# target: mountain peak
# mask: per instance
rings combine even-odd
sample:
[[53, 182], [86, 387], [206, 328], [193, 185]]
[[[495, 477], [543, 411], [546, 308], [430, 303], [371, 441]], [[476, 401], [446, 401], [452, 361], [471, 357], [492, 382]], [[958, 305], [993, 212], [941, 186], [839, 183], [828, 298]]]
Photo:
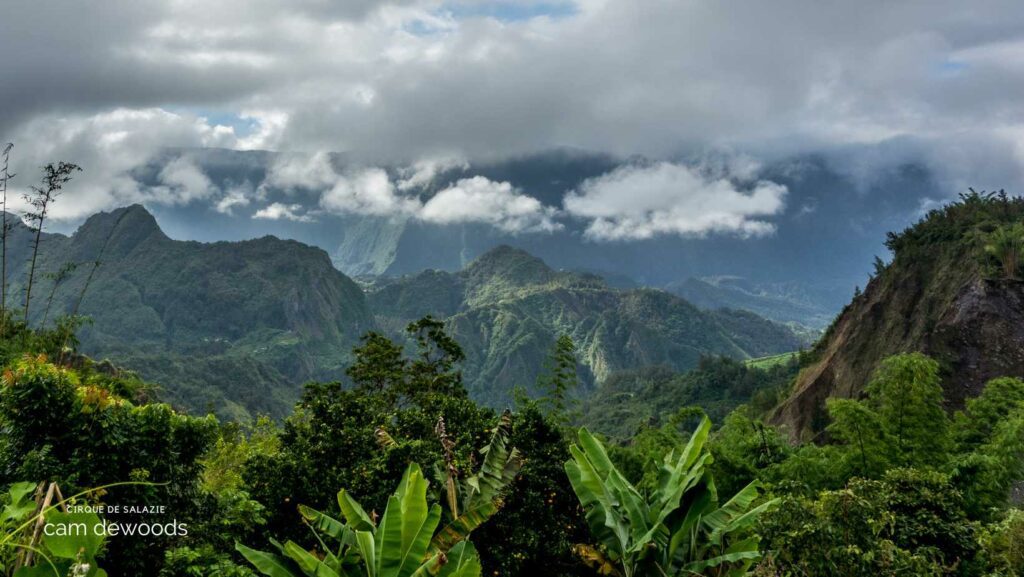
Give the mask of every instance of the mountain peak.
[[548, 282], [555, 276], [556, 272], [552, 269], [541, 259], [523, 250], [503, 244], [489, 250], [470, 263], [461, 274], [469, 280], [484, 280], [498, 278], [511, 282], [516, 285], [541, 284]]
[[167, 239], [153, 215], [142, 204], [134, 204], [107, 212], [100, 212], [89, 217], [74, 234], [81, 246], [88, 246], [95, 250], [107, 244], [109, 250], [129, 250], [138, 244], [150, 238]]

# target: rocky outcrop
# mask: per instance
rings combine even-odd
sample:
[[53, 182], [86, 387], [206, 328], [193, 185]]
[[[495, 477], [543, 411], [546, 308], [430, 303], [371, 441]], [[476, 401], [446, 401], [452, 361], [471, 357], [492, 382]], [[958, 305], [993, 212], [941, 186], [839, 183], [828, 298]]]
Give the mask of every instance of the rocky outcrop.
[[963, 406], [965, 400], [980, 393], [988, 380], [1001, 376], [1024, 376], [1024, 281], [1005, 279], [983, 261], [981, 247], [986, 231], [998, 226], [999, 221], [1013, 222], [1022, 208], [1020, 201], [974, 201], [955, 204], [931, 215], [916, 226], [889, 239], [896, 258], [843, 311], [812, 352], [799, 375], [790, 396], [772, 413], [772, 422], [787, 427], [794, 438], [806, 437], [822, 429], [826, 424], [825, 400], [830, 397], [860, 397], [880, 361], [891, 355], [907, 352], [923, 352], [939, 362], [947, 406], [952, 410]]

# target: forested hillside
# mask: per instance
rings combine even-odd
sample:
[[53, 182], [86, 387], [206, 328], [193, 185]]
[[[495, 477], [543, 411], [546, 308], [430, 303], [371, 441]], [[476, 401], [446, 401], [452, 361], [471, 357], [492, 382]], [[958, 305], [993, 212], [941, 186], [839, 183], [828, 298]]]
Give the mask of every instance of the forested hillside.
[[998, 376], [1024, 376], [1024, 287], [1018, 262], [1024, 237], [1024, 200], [1000, 194], [969, 193], [955, 202], [928, 213], [921, 221], [899, 233], [890, 233], [887, 244], [894, 254], [890, 264], [877, 261], [875, 274], [862, 293], [855, 296], [811, 352], [789, 398], [776, 412], [773, 421], [790, 426], [794, 435], [825, 426], [825, 400], [830, 397], [856, 398], [861, 396], [873, 370], [883, 358], [897, 353], [919, 351], [938, 361], [947, 408], [962, 408], [966, 400], [979, 394], [988, 380]]
[[[46, 235], [40, 244], [37, 279], [28, 316], [34, 327], [50, 324], [61, 314], [85, 315], [89, 322], [78, 331], [83, 351], [100, 358], [107, 357], [162, 386], [160, 395], [177, 405], [199, 411], [211, 409], [226, 417], [242, 417], [263, 413], [281, 416], [295, 399], [303, 380], [340, 378], [358, 336], [374, 325], [358, 285], [333, 268], [325, 252], [296, 242], [269, 237], [237, 243], [206, 243], [173, 241], [162, 232], [152, 215], [138, 205], [92, 216], [73, 236]], [[8, 306], [23, 304], [27, 263], [30, 255], [31, 232], [19, 222], [10, 233], [8, 262], [18, 265], [9, 271]]]
[[589, 387], [604, 380], [614, 371], [662, 364], [680, 371], [695, 367], [703, 355], [720, 355], [743, 359], [800, 349], [801, 341], [787, 328], [747, 312], [727, 310], [704, 311], [669, 293], [651, 289], [618, 290], [609, 287], [599, 276], [553, 270], [541, 260], [521, 250], [503, 246], [489, 251], [458, 273], [432, 271], [377, 283], [368, 293], [368, 300], [381, 326], [397, 329], [427, 313], [445, 319], [455, 339], [464, 347], [467, 388], [475, 398], [493, 404], [505, 404], [514, 386], [532, 387], [547, 354], [559, 335], [568, 334], [576, 344], [584, 386]]
[[[532, 387], [548, 350], [561, 333], [577, 341], [585, 386], [594, 385], [616, 370], [663, 364], [682, 370], [695, 366], [701, 355], [716, 354], [741, 359], [798, 349], [802, 343], [786, 328], [744, 311], [701, 311], [680, 298], [653, 289], [617, 290], [593, 275], [556, 271], [524, 251], [502, 247], [489, 252], [460, 273], [428, 272], [372, 285], [368, 298], [357, 284], [333, 267], [324, 250], [268, 236], [250, 241], [205, 243], [177, 241], [165, 235], [150, 212], [138, 205], [92, 216], [71, 236], [43, 233], [29, 312], [32, 326], [50, 326], [63, 314], [88, 320], [78, 331], [83, 351], [98, 358], [106, 357], [159, 385], [159, 397], [193, 412], [212, 410], [221, 417], [243, 419], [262, 414], [282, 417], [297, 397], [302, 382], [341, 380], [359, 336], [372, 329], [399, 335], [407, 323], [429, 313], [444, 319], [468, 356], [463, 368], [471, 395], [495, 407], [509, 404], [515, 386]], [[22, 306], [33, 234], [17, 220], [9, 238], [8, 307]]]

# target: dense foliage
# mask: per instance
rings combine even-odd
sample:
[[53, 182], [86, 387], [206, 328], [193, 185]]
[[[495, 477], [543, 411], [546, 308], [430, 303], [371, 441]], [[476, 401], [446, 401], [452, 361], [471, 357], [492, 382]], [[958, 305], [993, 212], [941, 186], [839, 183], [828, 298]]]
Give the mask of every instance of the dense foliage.
[[[89, 554], [111, 575], [252, 577], [257, 571], [270, 575], [411, 575], [418, 569], [430, 574], [532, 576], [741, 574], [782, 575], [1014, 575], [1022, 572], [1024, 523], [1011, 498], [1024, 476], [1024, 380], [999, 377], [955, 414], [945, 411], [940, 363], [918, 352], [894, 356], [876, 366], [863, 398], [830, 400], [823, 433], [811, 443], [796, 444], [761, 418], [796, 372], [795, 359], [752, 366], [732, 360], [707, 358], [691, 373], [648, 371], [599, 404], [586, 405], [586, 420], [608, 411], [609, 441], [580, 430], [575, 447], [568, 437], [576, 354], [570, 338], [556, 343], [540, 382], [545, 398], [521, 398], [516, 410], [499, 414], [472, 401], [462, 381], [463, 352], [442, 321], [428, 317], [409, 323], [401, 342], [369, 332], [352, 352], [345, 383], [309, 383], [293, 414], [280, 422], [218, 423], [214, 417], [192, 418], [149, 400], [149, 390], [134, 376], [64, 349], [61, 328], [38, 332], [13, 321], [0, 349], [7, 363], [0, 386], [0, 473], [4, 484], [55, 480], [69, 491], [128, 479], [160, 484], [110, 488], [88, 502], [165, 505], [169, 515], [189, 524], [189, 534], [171, 538], [111, 538]], [[721, 426], [714, 431], [704, 413], [716, 415]], [[411, 528], [394, 539], [393, 523]], [[410, 553], [397, 566], [395, 551]], [[629, 410], [647, 410], [631, 421]]]
[[617, 439], [628, 440], [645, 428], [657, 428], [670, 422], [678, 416], [680, 407], [698, 407], [717, 423], [721, 423], [729, 413], [740, 405], [750, 403], [762, 413], [776, 404], [780, 395], [785, 394], [797, 370], [796, 358], [762, 368], [724, 357], [703, 357], [695, 369], [684, 373], [677, 372], [667, 367], [658, 366], [613, 373], [584, 403], [584, 422], [594, 429]]
[[648, 494], [642, 494], [613, 464], [601, 443], [584, 428], [579, 431], [579, 444], [571, 447], [573, 458], [565, 464], [568, 477], [585, 510], [591, 533], [599, 541], [599, 547], [580, 546], [580, 553], [600, 572], [616, 571], [627, 577], [691, 574], [742, 575], [760, 555], [758, 536], [751, 531], [759, 516], [775, 503], [770, 501], [751, 507], [758, 496], [757, 482], [753, 482], [721, 505], [713, 477], [705, 469], [713, 458], [703, 447], [711, 427], [710, 421], [704, 418], [682, 451], [668, 453], [660, 465], [658, 486]]
[[367, 292], [368, 302], [383, 330], [400, 328], [407, 322], [429, 314], [446, 319], [447, 327], [465, 349], [466, 386], [475, 400], [498, 407], [511, 401], [514, 387], [532, 387], [542, 373], [549, 352], [561, 336], [571, 338], [578, 353], [578, 380], [585, 391], [607, 380], [613, 372], [660, 364], [682, 371], [695, 367], [704, 355], [722, 355], [741, 359], [797, 350], [803, 342], [786, 327], [745, 311], [725, 310], [702, 310], [668, 292], [650, 289], [615, 289], [597, 275], [551, 269], [544, 261], [521, 250], [502, 245], [487, 252], [457, 273], [430, 271], [396, 279], [381, 279]]

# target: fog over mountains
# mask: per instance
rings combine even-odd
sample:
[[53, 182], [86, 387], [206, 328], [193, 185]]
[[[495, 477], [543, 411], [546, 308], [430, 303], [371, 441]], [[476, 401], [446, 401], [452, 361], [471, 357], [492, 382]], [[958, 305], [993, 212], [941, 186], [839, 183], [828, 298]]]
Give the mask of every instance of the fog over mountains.
[[[619, 160], [609, 156], [562, 150], [485, 164], [440, 164], [419, 168], [367, 168], [338, 155], [292, 155], [212, 149], [169, 150], [133, 174], [153, 196], [146, 204], [169, 237], [185, 240], [242, 240], [270, 234], [311, 244], [326, 250], [337, 268], [348, 275], [402, 275], [429, 269], [456, 271], [489, 249], [502, 244], [523, 248], [556, 268], [598, 273], [614, 284], [667, 287], [678, 292], [690, 278], [739, 277], [746, 293], [782, 301], [777, 308], [800, 309], [771, 317], [821, 327], [866, 279], [873, 256], [887, 256], [881, 242], [886, 231], [903, 228], [935, 200], [937, 185], [924, 167], [908, 163], [864, 181], [838, 169], [824, 156], [799, 157], [765, 166], [737, 167], [736, 158], [682, 160], [668, 165], [638, 158]], [[620, 218], [585, 217], [567, 207], [585, 197], [593, 203], [612, 176], [618, 176], [616, 195], [647, 205], [633, 215]], [[652, 195], [661, 192], [698, 197], [690, 211], [661, 207]], [[744, 205], [766, 191], [778, 190], [778, 205], [744, 215]], [[173, 186], [177, 195], [193, 190], [190, 202], [164, 203], [157, 195]], [[758, 309], [758, 304], [738, 305], [735, 295], [704, 299], [706, 304]], [[447, 202], [446, 219], [428, 216], [438, 201]], [[595, 232], [595, 222], [615, 227], [615, 233]], [[453, 195], [472, 195], [475, 185], [488, 202]], [[731, 194], [737, 198], [716, 209], [715, 200]], [[666, 230], [647, 236], [643, 229], [660, 226]], [[682, 295], [702, 300], [692, 289]], [[719, 222], [702, 218], [717, 212]]]

